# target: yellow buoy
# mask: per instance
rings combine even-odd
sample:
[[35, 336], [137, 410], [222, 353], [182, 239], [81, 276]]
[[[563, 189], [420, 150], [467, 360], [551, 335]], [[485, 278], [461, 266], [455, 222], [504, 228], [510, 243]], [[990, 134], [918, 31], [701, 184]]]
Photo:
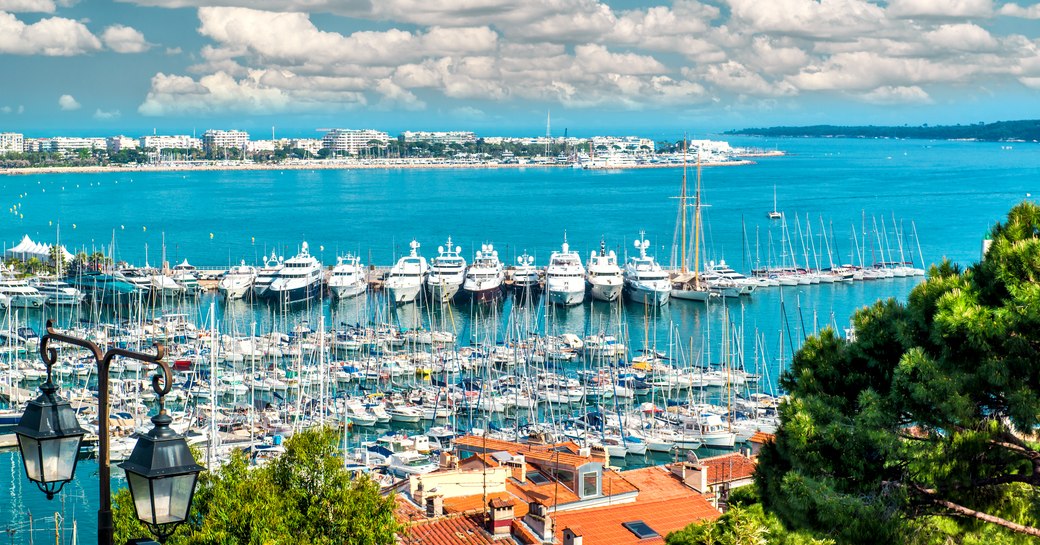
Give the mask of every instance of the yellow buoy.
[[214, 238], [214, 233], [210, 232], [212, 233], [209, 233], [209, 238], [212, 239]]

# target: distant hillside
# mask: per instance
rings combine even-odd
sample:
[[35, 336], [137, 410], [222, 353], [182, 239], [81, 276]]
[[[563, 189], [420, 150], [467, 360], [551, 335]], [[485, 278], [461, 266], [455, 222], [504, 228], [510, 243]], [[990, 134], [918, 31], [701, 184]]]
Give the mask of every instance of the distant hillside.
[[725, 132], [730, 135], [768, 136], [775, 137], [832, 137], [855, 138], [896, 138], [919, 139], [959, 139], [985, 141], [1040, 141], [1040, 120], [1019, 120], [1017, 121], [1004, 121], [987, 124], [939, 126], [843, 126], [823, 125], [799, 127], [750, 128]]

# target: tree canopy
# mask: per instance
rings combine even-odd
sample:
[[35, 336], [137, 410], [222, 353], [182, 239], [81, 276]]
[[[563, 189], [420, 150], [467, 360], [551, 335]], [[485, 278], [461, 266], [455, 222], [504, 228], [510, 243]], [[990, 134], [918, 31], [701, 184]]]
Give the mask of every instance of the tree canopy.
[[[168, 543], [174, 545], [264, 545], [271, 544], [342, 545], [346, 543], [366, 545], [388, 545], [395, 542], [395, 534], [401, 528], [394, 515], [395, 502], [392, 496], [381, 496], [378, 484], [365, 475], [356, 475], [344, 470], [342, 458], [337, 455], [337, 431], [327, 428], [299, 432], [286, 442], [284, 454], [267, 465], [251, 468], [244, 453], [237, 452], [218, 470], [201, 474], [188, 522], [179, 527]], [[123, 488], [115, 497], [114, 518], [117, 544], [131, 538], [149, 536], [147, 529], [137, 521], [129, 491]]]
[[1035, 433], [1040, 415], [1040, 206], [1027, 202], [1012, 208], [1006, 221], [991, 229], [992, 244], [983, 260], [963, 271], [948, 262], [932, 267], [928, 280], [915, 288], [904, 305], [891, 299], [860, 310], [853, 316], [854, 338], [844, 339], [829, 329], [807, 340], [780, 382], [791, 396], [781, 407], [781, 425], [774, 442], [763, 450], [756, 479], [766, 506], [792, 528], [814, 530], [846, 543], [1026, 543], [1040, 535], [1040, 444]]

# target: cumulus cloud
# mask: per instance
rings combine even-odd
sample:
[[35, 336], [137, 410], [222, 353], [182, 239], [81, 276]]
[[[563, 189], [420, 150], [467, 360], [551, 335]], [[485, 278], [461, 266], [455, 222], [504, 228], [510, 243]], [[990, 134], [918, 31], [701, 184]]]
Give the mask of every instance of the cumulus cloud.
[[80, 22], [58, 17], [45, 18], [28, 25], [9, 13], [0, 12], [0, 54], [63, 56], [71, 56], [101, 50], [101, 42]]
[[1013, 3], [1008, 3], [1000, 7], [999, 14], [1014, 17], [1030, 19], [1040, 19], [1040, 4], [1035, 4], [1027, 6], [1023, 6]]
[[920, 17], [951, 18], [986, 17], [993, 15], [993, 0], [889, 0], [887, 12], [892, 16], [905, 18]]
[[144, 35], [139, 31], [131, 27], [120, 25], [113, 25], [106, 28], [101, 37], [106, 47], [118, 53], [140, 53], [148, 50], [151, 46], [145, 39]]
[[66, 94], [60, 96], [58, 100], [58, 104], [61, 110], [66, 111], [73, 111], [79, 109], [81, 106], [76, 100], [73, 96]]
[[28, 12], [51, 13], [55, 12], [56, 6], [53, 0], [0, 0], [0, 11], [7, 12]]

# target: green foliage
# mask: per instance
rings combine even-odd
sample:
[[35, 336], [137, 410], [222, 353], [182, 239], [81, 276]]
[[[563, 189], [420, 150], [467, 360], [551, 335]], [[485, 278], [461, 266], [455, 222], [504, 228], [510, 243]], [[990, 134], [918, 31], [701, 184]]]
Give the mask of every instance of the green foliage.
[[791, 398], [780, 407], [781, 427], [774, 442], [763, 450], [756, 479], [766, 506], [792, 527], [830, 533], [843, 543], [911, 542], [916, 543], [1016, 543], [1040, 524], [1040, 455], [1033, 431], [1040, 420], [1040, 207], [1026, 202], [1011, 210], [1007, 222], [992, 229], [993, 244], [984, 261], [964, 271], [946, 262], [931, 269], [928, 281], [915, 288], [905, 305], [890, 300], [859, 310], [853, 318], [857, 340], [849, 343], [828, 329], [807, 340], [781, 381]]
[[815, 537], [805, 532], [793, 532], [788, 530], [775, 515], [764, 511], [761, 504], [756, 503], [743, 506], [735, 506], [715, 521], [704, 521], [692, 524], [683, 529], [668, 535], [666, 539], [666, 545], [833, 545], [833, 540]]
[[[400, 527], [393, 514], [395, 504], [392, 497], [381, 496], [378, 485], [366, 476], [353, 476], [345, 470], [336, 450], [338, 434], [332, 429], [315, 429], [298, 433], [286, 443], [286, 453], [269, 465], [257, 468], [250, 467], [244, 454], [236, 453], [217, 472], [205, 472], [201, 475], [189, 522], [181, 526], [168, 543], [172, 545], [263, 545], [272, 544], [341, 545], [345, 543], [373, 545], [392, 544]], [[147, 531], [136, 520], [129, 492], [123, 489], [117, 496], [115, 512], [116, 542], [121, 543], [132, 537], [147, 536]]]

